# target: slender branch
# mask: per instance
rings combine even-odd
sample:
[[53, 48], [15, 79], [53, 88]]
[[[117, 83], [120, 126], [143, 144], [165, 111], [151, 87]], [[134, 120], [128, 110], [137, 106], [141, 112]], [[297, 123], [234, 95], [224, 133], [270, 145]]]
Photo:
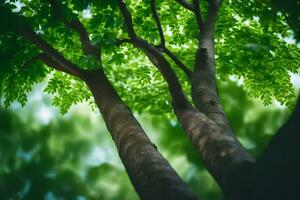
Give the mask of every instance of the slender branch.
[[157, 11], [155, 3], [155, 0], [151, 0], [151, 6], [152, 14], [155, 20], [159, 33], [161, 41], [160, 45], [157, 46], [160, 48], [162, 48], [163, 52], [167, 54], [175, 63], [175, 64], [179, 66], [179, 68], [183, 70], [187, 77], [190, 78], [192, 74], [192, 73], [177, 57], [166, 47], [165, 42], [164, 34], [162, 28], [159, 17]]
[[185, 0], [176, 0], [176, 2], [177, 2], [183, 6], [185, 8], [191, 11], [192, 12], [194, 12], [194, 6]]
[[223, 0], [210, 0], [209, 3], [208, 14], [207, 18], [205, 22], [205, 29], [209, 29], [210, 30], [206, 32], [211, 32], [212, 35], [214, 33], [216, 18], [217, 20], [217, 15], [220, 7], [221, 7]]
[[[91, 55], [96, 57], [99, 61], [101, 64], [101, 49], [98, 47], [92, 44], [90, 38], [89, 39], [89, 34], [84, 26], [77, 17], [73, 15], [72, 18], [73, 19], [69, 21], [66, 19], [62, 19], [63, 23], [69, 28], [73, 29], [75, 31], [79, 34], [81, 43], [82, 44], [83, 52], [87, 55]], [[63, 12], [71, 12], [68, 8], [67, 6], [63, 5], [60, 1], [54, 0], [49, 0], [50, 3], [53, 10], [53, 16], [58, 15], [58, 13]]]
[[82, 44], [83, 50], [83, 51], [85, 54], [95, 56], [100, 62], [101, 64], [101, 49], [98, 47], [92, 44], [87, 31], [81, 22], [77, 18], [69, 22], [65, 22], [66, 26], [76, 31], [80, 36], [80, 40]]
[[192, 72], [185, 64], [180, 61], [178, 57], [173, 54], [169, 49], [165, 47], [164, 50], [164, 51], [175, 63], [186, 75], [189, 79], [192, 77]]
[[32, 30], [27, 29], [25, 30], [21, 30], [19, 33], [21, 36], [34, 44], [39, 48], [53, 60], [59, 64], [62, 69], [63, 67], [63, 71], [71, 75], [78, 76], [76, 77], [80, 77], [82, 76], [81, 72], [83, 71], [79, 68], [73, 63], [65, 58], [61, 53], [56, 50], [49, 44], [45, 41], [38, 35]]
[[126, 28], [127, 28], [128, 33], [131, 40], [133, 41], [137, 39], [137, 36], [134, 30], [133, 24], [132, 22], [132, 18], [131, 14], [126, 5], [124, 0], [117, 0], [118, 2], [119, 7], [124, 18]]
[[[39, 59], [47, 65], [47, 66], [62, 72], [64, 72], [68, 74], [70, 74], [68, 70], [67, 70], [57, 62], [54, 60], [49, 56], [45, 53], [43, 53], [39, 55]], [[76, 76], [78, 75], [72, 74], [70, 75], [74, 75]]]
[[204, 18], [202, 18], [199, 4], [199, 0], [193, 0], [193, 3], [194, 11], [196, 19], [199, 29], [200, 31], [203, 27], [203, 22], [204, 24], [203, 19]]
[[116, 46], [119, 46], [123, 44], [124, 43], [131, 43], [132, 45], [132, 43], [131, 39], [127, 38], [120, 38], [122, 39], [117, 39], [116, 42]]
[[156, 4], [155, 5], [155, 0], [151, 0], [151, 8], [152, 14], [155, 20], [157, 27], [157, 28], [159, 32], [161, 42], [159, 46], [161, 47], [165, 47], [165, 39], [161, 24], [157, 11]]
[[125, 24], [128, 28], [128, 33], [132, 42], [134, 46], [142, 50], [153, 64], [154, 64], [164, 77], [166, 80], [168, 84], [170, 93], [172, 97], [173, 104], [177, 106], [178, 107], [184, 107], [189, 103], [183, 92], [181, 85], [174, 71], [171, 67], [169, 63], [165, 58], [160, 50], [155, 47], [145, 40], [142, 39], [137, 36], [133, 30], [133, 27], [131, 15], [126, 5], [122, 0], [118, 0], [118, 3], [122, 14], [125, 20]]
[[12, 12], [9, 10], [2, 7], [0, 7], [2, 12], [4, 12], [7, 17], [11, 19], [15, 19], [16, 20], [15, 25], [18, 28], [13, 28], [10, 30], [19, 35], [33, 44], [40, 49], [50, 57], [62, 67], [63, 67], [65, 72], [71, 75], [78, 76], [76, 77], [81, 77], [82, 75], [82, 70], [70, 61], [65, 58], [62, 54], [55, 49], [49, 44], [41, 38], [38, 34], [33, 31], [32, 27], [28, 23], [25, 17]]

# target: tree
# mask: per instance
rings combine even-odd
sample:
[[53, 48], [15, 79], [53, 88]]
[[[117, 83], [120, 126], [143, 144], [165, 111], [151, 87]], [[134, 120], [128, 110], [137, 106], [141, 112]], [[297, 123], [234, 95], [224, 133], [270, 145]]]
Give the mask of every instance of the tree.
[[[0, 4], [0, 18], [9, 20], [1, 22], [1, 59], [3, 66], [0, 76], [1, 82], [0, 88], [6, 105], [17, 99], [21, 104], [26, 104], [26, 94], [35, 82], [39, 82], [50, 76], [49, 84], [45, 91], [54, 96], [53, 102], [64, 114], [72, 104], [82, 101], [91, 101], [92, 96], [102, 115], [133, 185], [141, 199], [196, 199], [195, 195], [191, 192], [149, 139], [129, 108], [139, 112], [147, 110], [153, 113], [169, 113], [173, 110], [177, 118], [198, 152], [206, 167], [218, 183], [228, 199], [266, 199], [266, 195], [281, 199], [285, 196], [298, 193], [296, 189], [290, 190], [286, 187], [282, 188], [280, 181], [290, 178], [291, 174], [299, 176], [299, 160], [294, 161], [298, 149], [294, 142], [299, 140], [296, 122], [299, 104], [290, 119], [280, 130], [258, 162], [252, 157], [240, 143], [231, 127], [219, 102], [217, 79], [225, 80], [233, 76], [242, 79], [250, 97], [259, 97], [266, 104], [270, 104], [273, 98], [292, 109], [295, 101], [295, 95], [290, 79], [290, 72], [296, 73], [299, 68], [299, 50], [295, 44], [289, 44], [285, 40], [292, 35], [282, 13], [273, 11], [268, 5], [253, 1], [246, 3], [228, 1], [221, 7], [222, 1], [191, 1], [179, 0], [175, 2], [150, 0], [133, 3], [120, 0], [114, 1], [24, 1], [19, 2], [9, 1]], [[294, 162], [293, 168], [275, 181], [271, 178], [279, 169], [292, 167], [291, 158]], [[269, 190], [260, 189], [269, 187], [270, 180], [273, 183]], [[278, 159], [278, 150], [284, 159]], [[297, 185], [290, 182], [290, 186]], [[272, 194], [271, 189], [277, 191]], [[282, 146], [287, 147], [281, 151]]]

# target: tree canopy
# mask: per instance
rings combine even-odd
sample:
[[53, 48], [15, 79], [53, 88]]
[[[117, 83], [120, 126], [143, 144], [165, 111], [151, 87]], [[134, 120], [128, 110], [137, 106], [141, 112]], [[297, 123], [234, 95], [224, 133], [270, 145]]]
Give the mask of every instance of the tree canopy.
[[[26, 93], [31, 89], [33, 84], [40, 82], [48, 78], [48, 86], [44, 91], [54, 96], [53, 102], [64, 114], [74, 104], [83, 101], [92, 101], [90, 93], [83, 84], [72, 77], [52, 70], [44, 66], [38, 59], [41, 53], [38, 48], [15, 33], [19, 27], [31, 26], [39, 36], [43, 38], [67, 58], [83, 69], [91, 69], [100, 65], [94, 56], [85, 55], [80, 42], [81, 38], [77, 33], [65, 26], [77, 14], [89, 33], [92, 44], [101, 48], [103, 66], [109, 78], [126, 103], [134, 110], [138, 112], [145, 111], [158, 114], [171, 112], [171, 103], [166, 90], [167, 86], [162, 77], [142, 53], [125, 40], [128, 38], [116, 1], [73, 1], [66, 2], [53, 10], [48, 1], [7, 1], [1, 5], [1, 19], [10, 19], [1, 23], [1, 82], [1, 93], [5, 100], [5, 106], [16, 100], [24, 105], [26, 101]], [[292, 108], [295, 100], [295, 93], [290, 80], [290, 73], [296, 73], [299, 67], [299, 60], [300, 50], [292, 40], [293, 33], [287, 25], [283, 13], [279, 11], [275, 12], [266, 4], [255, 1], [250, 1], [246, 3], [239, 1], [229, 1], [224, 4], [219, 13], [216, 30], [216, 48], [217, 76], [220, 81], [230, 78], [241, 79], [250, 96], [260, 98], [266, 105], [271, 104], [273, 97], [282, 104]], [[184, 66], [191, 70], [195, 59], [194, 54], [197, 48], [197, 24], [191, 12], [178, 4], [167, 1], [157, 1], [157, 7], [165, 39], [166, 47], [179, 58]], [[133, 17], [133, 24], [139, 36], [158, 46], [160, 41], [159, 33], [151, 13], [150, 1], [128, 1]], [[172, 66], [179, 76], [185, 90], [188, 91], [190, 87], [184, 74], [172, 60]], [[201, 7], [205, 15], [207, 3], [202, 0]]]
[[[176, 117], [181, 126], [206, 168], [221, 188], [226, 198], [231, 200], [248, 199], [282, 198], [287, 195], [290, 197], [297, 192], [294, 182], [297, 171], [291, 164], [300, 165], [300, 159], [292, 160], [299, 149], [293, 144], [299, 140], [298, 134], [299, 130], [296, 122], [299, 117], [300, 100], [295, 104], [296, 94], [290, 76], [298, 72], [300, 49], [296, 46], [299, 39], [298, 23], [300, 15], [294, 10], [300, 6], [300, 1], [290, 0], [286, 6], [277, 1], [229, 1], [223, 4], [223, 0], [191, 0], [162, 1], [156, 0], [132, 1], [117, 0], [113, 1], [52, 0], [38, 1], [25, 0], [13, 1], [0, 1], [0, 19], [7, 19], [0, 24], [0, 94], [6, 107], [16, 101], [25, 106], [27, 99], [27, 95], [35, 84], [46, 80], [47, 85], [44, 91], [53, 97], [52, 104], [60, 109], [62, 114], [67, 113], [71, 106], [83, 101], [89, 103], [93, 108], [98, 107], [128, 175], [139, 197], [144, 200], [183, 200], [197, 200], [195, 192], [190, 189], [150, 139], [133, 112], [161, 115], [171, 118]], [[234, 91], [226, 91], [226, 84], [230, 85], [232, 81], [243, 86], [247, 96], [260, 99], [264, 105], [269, 105], [276, 101], [290, 110], [297, 106], [288, 120], [277, 132], [260, 158], [255, 158], [255, 153], [247, 150], [247, 141], [238, 138], [235, 126], [246, 125], [247, 120], [241, 121], [238, 117], [244, 118], [237, 112], [231, 116], [226, 114], [226, 104], [233, 104], [236, 108], [248, 105], [238, 101], [246, 98], [240, 96], [239, 100], [226, 100], [226, 95], [235, 96]], [[281, 181], [292, 179], [289, 186], [281, 187]], [[249, 129], [246, 134], [251, 134], [254, 129]], [[284, 170], [284, 174], [276, 173]]]

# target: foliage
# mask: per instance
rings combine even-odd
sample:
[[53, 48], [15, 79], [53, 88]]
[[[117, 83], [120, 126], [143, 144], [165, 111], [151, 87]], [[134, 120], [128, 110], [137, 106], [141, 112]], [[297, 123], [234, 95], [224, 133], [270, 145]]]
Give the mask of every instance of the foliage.
[[[42, 91], [42, 87], [29, 95], [31, 101], [22, 109], [15, 104], [8, 110], [0, 109], [0, 199], [98, 199], [109, 200], [118, 199], [131, 200], [138, 199], [121, 164], [111, 139], [99, 117], [88, 109], [80, 107], [74, 108], [62, 118], [57, 111], [49, 121], [42, 121], [41, 113], [42, 108], [50, 109], [49, 99], [34, 97]], [[163, 116], [142, 115], [138, 117], [158, 148], [194, 192], [204, 200], [222, 200], [222, 195], [215, 182], [203, 166], [189, 140], [176, 121], [171, 121]], [[273, 107], [265, 108], [259, 102], [249, 99], [241, 86], [237, 86], [233, 81], [220, 84], [222, 102], [227, 102], [224, 107], [233, 127], [237, 132], [240, 139], [247, 149], [256, 157], [261, 155], [268, 141], [290, 113], [285, 110]]]
[[[106, 0], [96, 1], [63, 1], [68, 8], [60, 7], [61, 12], [53, 12], [48, 1], [10, 0], [1, 3], [2, 17], [10, 18], [10, 23], [1, 22], [0, 49], [1, 64], [0, 69], [0, 93], [5, 99], [6, 106], [16, 100], [25, 105], [26, 100], [26, 93], [31, 90], [33, 84], [49, 78], [49, 85], [45, 91], [55, 96], [53, 104], [61, 109], [61, 113], [66, 113], [70, 106], [82, 101], [90, 101], [90, 94], [83, 84], [71, 77], [47, 69], [38, 61], [34, 61], [34, 58], [40, 51], [23, 39], [13, 34], [14, 28], [11, 24], [23, 26], [31, 25], [37, 33], [67, 58], [82, 68], [91, 69], [99, 67], [95, 58], [85, 55], [82, 51], [78, 34], [65, 27], [62, 20], [69, 21], [77, 14], [90, 34], [92, 43], [102, 49], [103, 65], [108, 76], [127, 104], [135, 111], [140, 112], [145, 111], [157, 114], [171, 113], [170, 99], [167, 92], [166, 85], [161, 76], [154, 68], [143, 54], [127, 43], [119, 44], [119, 39], [127, 38], [122, 19], [115, 2]], [[217, 75], [219, 79], [226, 80], [233, 75], [243, 80], [243, 85], [250, 96], [260, 98], [267, 106], [274, 98], [282, 104], [292, 108], [295, 98], [293, 87], [290, 81], [290, 73], [296, 73], [299, 68], [299, 62], [300, 51], [294, 43], [287, 42], [293, 35], [286, 25], [285, 18], [281, 12], [273, 12], [270, 5], [253, 0], [246, 3], [239, 1], [229, 1], [224, 3], [218, 18], [216, 42], [217, 54]], [[191, 69], [193, 68], [194, 56], [197, 46], [197, 29], [194, 17], [191, 13], [177, 4], [170, 1], [158, 1], [158, 9], [166, 39], [166, 45], [171, 50]], [[140, 36], [155, 44], [159, 44], [159, 36], [150, 12], [149, 1], [128, 1], [133, 15], [135, 29]], [[190, 91], [187, 79], [177, 67], [173, 65], [186, 91]], [[13, 17], [7, 13], [7, 9], [13, 10], [13, 12], [26, 17], [23, 21], [18, 17]], [[207, 7], [205, 1], [200, 7]]]
[[22, 109], [0, 110], [0, 199], [79, 199], [122, 199], [133, 200], [137, 198], [124, 169], [122, 168], [109, 136], [106, 132], [104, 125], [96, 121], [91, 121], [91, 116], [70, 114], [66, 117], [55, 116], [49, 123], [43, 124], [38, 115], [40, 107], [45, 107], [39, 100]]

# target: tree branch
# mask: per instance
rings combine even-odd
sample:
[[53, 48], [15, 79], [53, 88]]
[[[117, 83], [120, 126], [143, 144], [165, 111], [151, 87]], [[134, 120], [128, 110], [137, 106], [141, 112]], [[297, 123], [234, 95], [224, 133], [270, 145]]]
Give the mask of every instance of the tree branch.
[[159, 32], [161, 42], [159, 46], [164, 48], [165, 46], [165, 40], [164, 35], [161, 24], [157, 11], [156, 4], [155, 5], [155, 0], [151, 0], [151, 8], [152, 14], [155, 20], [157, 27], [157, 28]]
[[176, 2], [177, 2], [183, 6], [185, 8], [191, 11], [192, 12], [194, 12], [194, 6], [185, 0], [176, 0]]
[[[78, 18], [73, 15], [72, 18], [73, 19], [69, 21], [66, 19], [62, 19], [63, 22], [67, 27], [72, 29], [78, 33], [80, 37], [80, 39], [82, 46], [83, 52], [87, 55], [91, 55], [96, 57], [100, 63], [101, 65], [101, 49], [98, 47], [92, 44], [90, 38], [89, 39], [89, 34], [84, 26], [80, 21]], [[50, 3], [53, 10], [53, 14], [54, 16], [61, 12], [65, 11], [67, 12], [71, 12], [67, 6], [63, 5], [60, 1], [54, 0], [49, 0]]]
[[131, 39], [127, 38], [119, 38], [121, 39], [117, 39], [116, 42], [116, 46], [119, 46], [123, 44], [124, 43], [128, 43], [132, 44], [132, 43]]
[[87, 55], [91, 55], [96, 57], [99, 61], [101, 64], [101, 49], [98, 47], [92, 44], [90, 40], [89, 35], [87, 31], [81, 22], [77, 18], [69, 22], [65, 22], [66, 26], [76, 31], [80, 36], [80, 40], [83, 48], [83, 52]]
[[219, 102], [218, 97], [217, 86], [215, 76], [216, 71], [215, 62], [215, 46], [214, 42], [215, 24], [219, 8], [221, 5], [222, 1], [214, 0], [210, 0], [209, 3], [208, 16], [206, 20], [200, 33], [200, 38], [197, 51], [195, 57], [195, 62], [194, 71], [191, 83], [192, 87], [192, 93], [193, 101], [197, 109], [209, 116], [212, 119], [222, 127], [226, 128], [230, 128], [230, 126], [223, 110]]
[[152, 14], [155, 20], [159, 33], [161, 41], [160, 45], [157, 46], [162, 49], [164, 53], [166, 53], [175, 63], [179, 68], [183, 70], [187, 77], [190, 78], [192, 74], [192, 73], [177, 57], [166, 47], [165, 42], [164, 34], [162, 28], [159, 17], [157, 11], [155, 3], [155, 0], [151, 0], [151, 8]]
[[122, 14], [125, 20], [125, 24], [128, 28], [128, 33], [132, 42], [133, 45], [138, 48], [142, 50], [153, 64], [154, 64], [161, 73], [167, 82], [168, 84], [170, 93], [172, 97], [173, 104], [178, 107], [185, 107], [188, 103], [188, 101], [184, 94], [180, 83], [174, 71], [171, 67], [168, 61], [163, 56], [161, 51], [146, 41], [138, 37], [135, 33], [133, 29], [131, 14], [126, 6], [126, 5], [123, 0], [118, 0], [118, 3]]
[[55, 49], [49, 44], [45, 41], [36, 33], [35, 33], [25, 17], [12, 12], [8, 9], [5, 9], [5, 8], [1, 6], [1, 12], [4, 12], [4, 16], [8, 17], [8, 19], [13, 19], [14, 23], [17, 23], [10, 27], [10, 31], [14, 32], [14, 33], [19, 35], [33, 44], [40, 49], [52, 59], [60, 65], [66, 73], [79, 77], [82, 77], [82, 70], [75, 65], [75, 64], [68, 60], [59, 52]]
[[199, 4], [199, 0], [193, 0], [193, 3], [194, 11], [196, 19], [199, 29], [200, 31], [203, 27], [203, 22], [204, 24], [203, 19], [204, 18], [202, 18]]
[[83, 71], [75, 65], [75, 64], [68, 60], [60, 53], [51, 46], [32, 30], [25, 29], [27, 30], [21, 30], [19, 33], [21, 36], [34, 44], [46, 54], [54, 61], [60, 65], [62, 72], [62, 70], [67, 73], [75, 76], [80, 77], [82, 76], [81, 72]]
[[49, 56], [45, 53], [43, 53], [39, 55], [39, 59], [47, 65], [47, 66], [62, 72], [64, 72], [68, 74], [73, 75], [77, 77], [78, 77], [77, 75], [73, 74], [72, 74], [57, 62], [55, 61]]
[[131, 14], [126, 5], [124, 0], [117, 0], [118, 2], [119, 7], [124, 18], [125, 25], [127, 29], [128, 33], [129, 36], [132, 41], [136, 40], [137, 38], [137, 36], [134, 30], [133, 24], [132, 22], [132, 18]]
[[[153, 64], [160, 72], [166, 81], [168, 85], [169, 92], [172, 98], [172, 104], [176, 115], [191, 140], [206, 164], [207, 167], [215, 178], [217, 179], [221, 186], [228, 186], [224, 190], [228, 193], [230, 193], [232, 182], [236, 186], [239, 182], [240, 177], [235, 176], [236, 171], [240, 172], [244, 170], [244, 165], [251, 165], [254, 161], [251, 157], [238, 141], [234, 135], [228, 129], [224, 129], [204, 114], [194, 109], [184, 94], [183, 90], [177, 76], [171, 67], [169, 62], [165, 58], [160, 50], [156, 48], [143, 39], [138, 38], [135, 34], [135, 38], [131, 40], [134, 46], [142, 50]], [[125, 19], [126, 18], [125, 22], [129, 28], [132, 27], [131, 16], [129, 19], [130, 14], [126, 7], [120, 9], [124, 11], [122, 13]], [[127, 6], [123, 2], [122, 6]]]
[[205, 21], [205, 29], [209, 29], [205, 32], [209, 32], [211, 35], [214, 34], [215, 26], [216, 21], [218, 12], [220, 7], [221, 7], [223, 0], [210, 0], [209, 2], [208, 15], [206, 20]]
[[186, 75], [189, 79], [192, 77], [192, 72], [185, 64], [180, 61], [178, 57], [173, 54], [169, 49], [165, 47], [164, 50], [164, 51], [175, 63]]

